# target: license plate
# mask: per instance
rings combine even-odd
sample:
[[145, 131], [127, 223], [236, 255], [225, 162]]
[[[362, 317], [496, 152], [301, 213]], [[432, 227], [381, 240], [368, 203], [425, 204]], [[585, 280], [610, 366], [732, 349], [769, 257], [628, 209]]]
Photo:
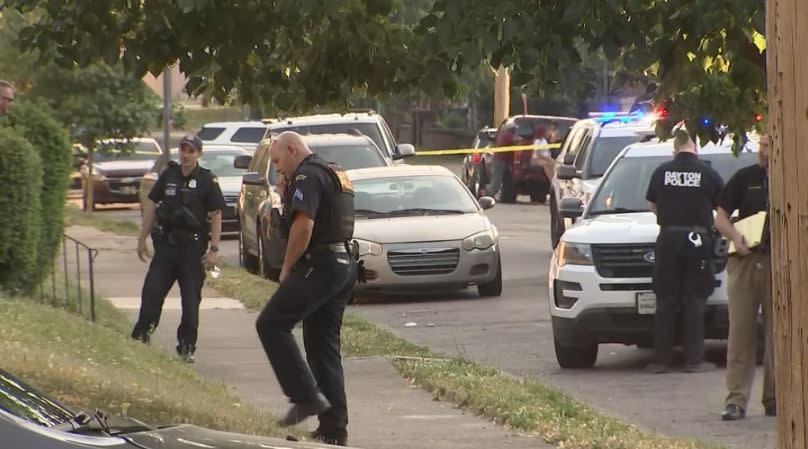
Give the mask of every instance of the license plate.
[[655, 293], [651, 292], [640, 292], [636, 294], [637, 302], [637, 306], [638, 314], [643, 315], [651, 315], [655, 313], [656, 307], [656, 298]]
[[137, 187], [133, 186], [127, 186], [121, 188], [121, 192], [124, 194], [133, 194], [137, 193]]

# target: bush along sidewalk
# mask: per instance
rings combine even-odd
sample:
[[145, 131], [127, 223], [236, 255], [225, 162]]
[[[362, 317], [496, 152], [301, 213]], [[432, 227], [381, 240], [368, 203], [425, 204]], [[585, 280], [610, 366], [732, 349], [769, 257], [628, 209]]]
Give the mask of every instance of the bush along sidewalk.
[[[608, 416], [556, 389], [536, 382], [514, 377], [499, 370], [457, 357], [449, 358], [395, 336], [392, 332], [348, 311], [343, 319], [342, 348], [347, 357], [387, 357], [404, 377], [433, 394], [436, 399], [451, 401], [464, 409], [489, 418], [512, 429], [541, 437], [545, 442], [559, 447], [581, 449], [717, 449], [722, 447], [700, 442], [670, 438], [647, 432]], [[274, 283], [249, 273], [240, 268], [224, 266], [218, 279], [208, 279], [208, 283], [219, 292], [242, 301], [250, 309], [260, 309], [267, 301], [276, 287]]]

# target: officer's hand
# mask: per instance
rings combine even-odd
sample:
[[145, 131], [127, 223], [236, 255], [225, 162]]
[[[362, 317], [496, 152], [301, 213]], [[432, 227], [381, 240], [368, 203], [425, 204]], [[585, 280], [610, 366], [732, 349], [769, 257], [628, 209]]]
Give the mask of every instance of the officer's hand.
[[737, 254], [741, 256], [748, 256], [751, 252], [744, 237], [741, 236], [733, 241]]
[[212, 270], [216, 263], [217, 259], [217, 253], [215, 252], [210, 251], [206, 254], [205, 261], [205, 269], [208, 271]]
[[282, 197], [283, 197], [287, 182], [285, 176], [281, 175], [279, 175], [277, 179], [275, 187], [276, 187], [276, 192]]
[[289, 275], [289, 271], [288, 271], [284, 268], [283, 267], [279, 276], [279, 284], [284, 282], [284, 281]]
[[143, 263], [147, 262], [147, 258], [150, 256], [148, 252], [146, 244], [146, 240], [143, 238], [139, 238], [138, 241], [138, 245], [137, 250], [138, 256]]

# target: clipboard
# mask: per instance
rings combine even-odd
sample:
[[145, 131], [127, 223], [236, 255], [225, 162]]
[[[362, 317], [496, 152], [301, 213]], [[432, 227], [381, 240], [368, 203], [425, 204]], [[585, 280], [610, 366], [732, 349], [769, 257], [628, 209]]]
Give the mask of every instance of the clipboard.
[[[762, 211], [750, 216], [736, 222], [734, 224], [735, 229], [744, 236], [748, 246], [750, 249], [760, 245], [763, 239], [764, 230], [766, 223], [767, 211]], [[734, 243], [730, 242], [729, 248], [728, 250], [729, 254], [734, 254], [736, 251]]]

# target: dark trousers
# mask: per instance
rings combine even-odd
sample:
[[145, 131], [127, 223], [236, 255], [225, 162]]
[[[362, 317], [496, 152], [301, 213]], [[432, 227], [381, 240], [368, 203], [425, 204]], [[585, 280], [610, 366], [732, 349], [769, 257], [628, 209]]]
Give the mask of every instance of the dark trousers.
[[154, 255], [144, 282], [142, 293], [142, 302], [138, 321], [133, 330], [132, 337], [140, 339], [149, 334], [158, 326], [165, 298], [175, 281], [179, 283], [182, 302], [182, 313], [180, 323], [177, 330], [178, 350], [184, 345], [190, 346], [192, 353], [196, 348], [201, 292], [204, 280], [204, 269], [202, 264], [203, 244], [196, 236], [184, 241], [172, 243], [164, 238], [154, 239]]
[[690, 233], [683, 231], [662, 231], [658, 237], [655, 252], [654, 288], [657, 298], [657, 306], [655, 314], [654, 362], [665, 365], [670, 364], [672, 357], [672, 348], [675, 341], [677, 323], [681, 314], [681, 334], [684, 341], [686, 365], [697, 365], [703, 361], [704, 353], [704, 310], [707, 298], [713, 292], [715, 278], [712, 266], [713, 243], [710, 235], [701, 234], [701, 246], [695, 246], [690, 240]]
[[[256, 326], [259, 337], [283, 391], [293, 404], [313, 401], [319, 389], [331, 404], [331, 409], [319, 415], [320, 431], [327, 433], [344, 431], [348, 424], [347, 405], [340, 348], [340, 334], [344, 310], [356, 282], [356, 262], [346, 253], [331, 253], [296, 264], [288, 278], [280, 285], [257, 319]], [[292, 333], [293, 326], [302, 321], [303, 325], [303, 336], [308, 366], [304, 361]]]

